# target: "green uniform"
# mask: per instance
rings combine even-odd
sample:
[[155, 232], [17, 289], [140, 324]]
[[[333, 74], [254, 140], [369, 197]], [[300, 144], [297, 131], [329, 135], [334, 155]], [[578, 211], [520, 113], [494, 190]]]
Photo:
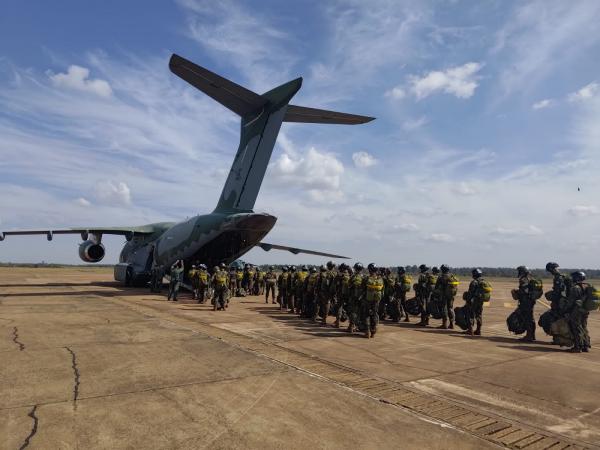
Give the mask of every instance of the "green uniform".
[[228, 306], [228, 288], [229, 278], [227, 273], [225, 270], [219, 269], [212, 275], [212, 279], [211, 281], [214, 288], [213, 305], [213, 310], [224, 309]]
[[408, 312], [406, 308], [407, 293], [409, 292], [412, 284], [412, 279], [408, 274], [403, 274], [398, 276], [396, 280], [395, 287], [395, 297], [399, 304], [402, 313], [405, 317], [404, 321], [409, 322], [410, 320]]
[[[238, 269], [235, 274], [235, 288], [236, 296], [243, 296], [244, 292], [243, 282], [244, 280], [244, 274], [243, 270], [239, 269]], [[232, 285], [234, 284], [234, 280], [229, 281]]]
[[531, 285], [532, 277], [529, 275], [524, 275], [519, 278], [518, 294], [518, 309], [526, 324], [526, 330], [527, 332], [526, 339], [535, 339], [535, 331], [536, 325], [534, 319], [534, 308], [536, 301], [533, 297], [533, 293], [531, 290]]
[[576, 283], [571, 287], [567, 309], [568, 308], [567, 317], [574, 343], [574, 349], [578, 351], [587, 351], [591, 345], [589, 333], [587, 326], [587, 320], [590, 313], [583, 306], [586, 295], [587, 283], [582, 282], [580, 283]]
[[490, 289], [489, 284], [481, 277], [472, 280], [466, 293], [465, 298], [466, 314], [469, 321], [469, 332], [473, 333], [473, 327], [476, 323], [476, 330], [475, 334], [481, 334], [482, 320], [483, 304], [489, 294]]
[[347, 312], [349, 317], [349, 323], [348, 330], [352, 331], [360, 325], [362, 300], [363, 294], [363, 275], [359, 272], [354, 274], [350, 279], [349, 286], [349, 295], [348, 308]]
[[442, 315], [445, 326], [449, 321], [449, 328], [453, 329], [454, 323], [454, 308], [453, 310], [454, 299], [456, 295], [459, 282], [455, 275], [448, 273], [442, 273], [437, 280], [435, 289], [439, 298], [439, 300], [442, 306]]
[[265, 278], [265, 303], [268, 303], [269, 297], [269, 293], [271, 293], [272, 304], [275, 304], [276, 293], [277, 275], [275, 272], [270, 270], [270, 271], [266, 273]]
[[380, 304], [380, 319], [385, 318], [388, 313], [394, 322], [399, 322], [402, 314], [400, 299], [395, 296], [396, 277], [390, 273], [383, 278], [384, 282], [383, 309]]
[[197, 299], [199, 303], [205, 303], [209, 286], [209, 275], [206, 269], [201, 269], [197, 271], [196, 277], [197, 281], [198, 289]]
[[339, 327], [340, 320], [341, 320], [344, 314], [348, 315], [349, 308], [350, 294], [350, 284], [351, 278], [350, 274], [346, 270], [338, 275], [336, 282], [337, 286], [337, 293], [336, 297], [337, 301], [336, 322], [336, 326]]
[[287, 297], [286, 304], [288, 308], [292, 313], [295, 309], [296, 277], [295, 278], [296, 272], [290, 270], [287, 279], [287, 285], [286, 289]]
[[180, 284], [182, 280], [184, 270], [183, 266], [179, 267], [176, 265], [172, 265], [170, 272], [170, 282], [169, 287], [168, 300], [177, 301], [178, 291], [179, 293]]
[[264, 295], [265, 285], [265, 272], [260, 269], [257, 269], [256, 276], [256, 283], [258, 291], [258, 295]]
[[304, 302], [303, 295], [304, 285], [305, 281], [309, 274], [307, 271], [302, 270], [295, 272], [294, 277], [295, 278], [294, 283], [295, 290], [294, 303], [294, 309], [297, 314], [302, 314], [304, 307]]
[[316, 292], [316, 287], [317, 281], [319, 274], [315, 272], [316, 273], [311, 273], [307, 276], [304, 284], [303, 295], [303, 317], [312, 318], [318, 314], [318, 310]]
[[380, 302], [383, 296], [384, 284], [382, 277], [375, 273], [364, 276], [363, 283], [362, 314], [361, 315], [365, 325], [365, 334], [368, 338], [374, 336], [377, 330], [379, 320], [378, 313], [379, 302]]
[[329, 271], [319, 273], [318, 275], [315, 288], [315, 292], [317, 300], [317, 306], [313, 312], [313, 321], [316, 321], [318, 315], [322, 316], [322, 323], [325, 325], [331, 304], [331, 285], [332, 279]]
[[432, 273], [427, 272], [420, 274], [417, 283], [416, 290], [417, 298], [419, 299], [422, 310], [421, 313], [421, 325], [429, 325], [429, 315], [427, 311], [428, 306], [435, 283], [437, 279]]
[[278, 290], [278, 294], [277, 298], [280, 305], [280, 309], [287, 308], [287, 294], [288, 276], [289, 276], [288, 272], [282, 272], [278, 278], [277, 284]]

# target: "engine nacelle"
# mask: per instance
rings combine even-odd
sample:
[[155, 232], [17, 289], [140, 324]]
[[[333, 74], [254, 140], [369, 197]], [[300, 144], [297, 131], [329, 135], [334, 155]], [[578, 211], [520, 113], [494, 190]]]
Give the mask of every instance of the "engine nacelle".
[[88, 240], [80, 244], [79, 249], [79, 255], [81, 259], [85, 262], [91, 263], [95, 263], [100, 261], [104, 258], [105, 254], [105, 248], [103, 244], [94, 242], [90, 240]]

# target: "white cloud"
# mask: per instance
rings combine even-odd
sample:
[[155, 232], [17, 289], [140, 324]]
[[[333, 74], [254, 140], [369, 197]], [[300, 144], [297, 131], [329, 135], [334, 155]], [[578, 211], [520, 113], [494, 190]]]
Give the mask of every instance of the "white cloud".
[[125, 182], [115, 182], [111, 180], [107, 180], [103, 181], [99, 181], [95, 187], [95, 194], [98, 201], [105, 204], [110, 204], [126, 206], [131, 204], [131, 194], [130, 189]]
[[391, 227], [393, 231], [405, 231], [412, 232], [417, 231], [421, 228], [416, 224], [414, 223], [403, 223], [399, 224], [395, 224]]
[[76, 202], [77, 204], [84, 207], [89, 207], [91, 204], [92, 203], [88, 200], [82, 197], [81, 197], [76, 200]]
[[453, 192], [465, 196], [474, 195], [477, 193], [476, 189], [472, 187], [472, 186], [465, 182], [460, 182], [452, 188]]
[[591, 205], [576, 205], [568, 209], [568, 213], [574, 216], [580, 217], [596, 215], [600, 213], [598, 207]]
[[517, 236], [535, 236], [544, 234], [543, 230], [538, 227], [534, 225], [529, 225], [527, 226], [518, 226], [512, 227], [498, 226], [492, 230], [492, 234], [508, 237]]
[[405, 91], [402, 87], [398, 86], [397, 86], [385, 92], [385, 97], [391, 98], [395, 100], [400, 100], [406, 97], [406, 93]]
[[449, 234], [445, 233], [433, 233], [427, 237], [427, 241], [428, 240], [436, 242], [443, 242], [447, 243], [456, 241], [455, 237]]
[[411, 119], [406, 121], [402, 124], [402, 128], [406, 131], [411, 131], [419, 128], [428, 123], [428, 119], [424, 116], [422, 116], [416, 119]]
[[598, 92], [600, 86], [597, 82], [592, 82], [575, 92], [569, 94], [567, 98], [569, 102], [578, 102], [587, 100], [595, 96]]
[[432, 71], [421, 77], [415, 76], [410, 76], [411, 90], [418, 99], [422, 99], [434, 93], [441, 91], [455, 96], [459, 98], [470, 98], [474, 93], [478, 85], [479, 78], [477, 74], [484, 65], [476, 62], [470, 62], [463, 65], [450, 68], [444, 71]]
[[111, 96], [112, 92], [111, 86], [106, 80], [89, 78], [90, 70], [84, 67], [76, 65], [70, 65], [66, 73], [49, 74], [49, 76], [55, 86], [59, 87], [94, 93], [95, 94], [103, 97], [107, 97]]
[[536, 110], [543, 109], [544, 109], [554, 104], [554, 100], [550, 99], [544, 99], [537, 102], [532, 105], [532, 109]]
[[377, 164], [378, 160], [372, 155], [365, 151], [362, 151], [353, 153], [352, 157], [354, 164], [357, 168], [368, 168], [373, 166]]

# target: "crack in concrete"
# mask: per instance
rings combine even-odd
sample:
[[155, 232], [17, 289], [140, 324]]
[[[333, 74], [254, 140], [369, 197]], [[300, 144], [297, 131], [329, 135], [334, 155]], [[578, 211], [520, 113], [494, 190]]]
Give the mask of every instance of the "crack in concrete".
[[36, 404], [29, 413], [28, 416], [33, 419], [33, 423], [32, 428], [29, 434], [26, 438], [23, 443], [19, 448], [19, 450], [22, 450], [29, 446], [30, 441], [37, 432], [38, 426], [38, 417], [35, 415], [38, 405]]
[[73, 400], [74, 407], [76, 410], [76, 403], [78, 399], [79, 394], [80, 378], [80, 373], [78, 368], [76, 356], [75, 352], [68, 347], [63, 347], [71, 354], [72, 360], [72, 366], [74, 374]]
[[15, 327], [13, 329], [13, 342], [19, 346], [19, 351], [23, 351], [25, 349], [25, 345], [19, 341], [18, 329], [19, 328]]

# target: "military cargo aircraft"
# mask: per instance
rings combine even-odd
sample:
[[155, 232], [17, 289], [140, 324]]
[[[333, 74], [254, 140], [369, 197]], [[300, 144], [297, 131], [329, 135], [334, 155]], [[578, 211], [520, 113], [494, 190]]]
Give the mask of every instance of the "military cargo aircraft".
[[101, 261], [105, 254], [102, 235], [123, 235], [126, 241], [114, 270], [115, 279], [126, 284], [143, 284], [150, 280], [153, 268], [167, 269], [176, 261], [182, 259], [187, 268], [194, 261], [200, 261], [210, 266], [223, 262], [227, 264], [237, 259], [256, 246], [268, 252], [272, 249], [289, 251], [294, 254], [303, 253], [334, 258], [345, 258], [338, 255], [263, 242], [262, 240], [273, 227], [277, 218], [266, 213], [257, 213], [253, 210], [282, 122], [322, 123], [329, 124], [363, 124], [374, 119], [369, 117], [298, 106], [288, 103], [302, 86], [302, 78], [295, 79], [260, 95], [191, 62], [173, 53], [168, 64], [171, 71], [241, 117], [241, 129], [240, 144], [216, 207], [212, 213], [193, 217], [179, 223], [167, 222], [135, 226], [113, 227], [92, 227], [40, 230], [20, 230], [0, 232], [0, 242], [10, 235], [46, 235], [48, 240], [59, 234], [80, 234], [83, 241], [79, 246], [79, 256], [84, 262], [93, 263]]

